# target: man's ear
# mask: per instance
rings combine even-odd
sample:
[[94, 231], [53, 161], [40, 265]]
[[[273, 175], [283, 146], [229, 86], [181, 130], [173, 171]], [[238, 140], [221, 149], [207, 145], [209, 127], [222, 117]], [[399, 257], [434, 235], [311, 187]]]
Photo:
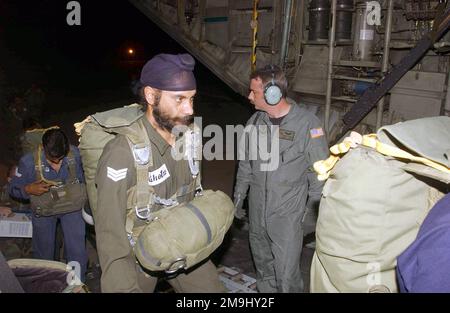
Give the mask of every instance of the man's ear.
[[155, 97], [156, 91], [151, 87], [148, 86], [144, 87], [144, 95], [146, 100], [149, 105], [154, 105], [155, 101]]

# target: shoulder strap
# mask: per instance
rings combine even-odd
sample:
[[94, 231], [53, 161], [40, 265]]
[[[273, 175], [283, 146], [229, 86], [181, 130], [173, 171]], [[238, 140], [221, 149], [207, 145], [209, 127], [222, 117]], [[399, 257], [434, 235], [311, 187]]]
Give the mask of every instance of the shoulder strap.
[[41, 180], [51, 185], [55, 185], [59, 184], [55, 181], [51, 180], [45, 178], [42, 171], [43, 164], [42, 163], [42, 144], [38, 145], [38, 149], [34, 151], [35, 168], [36, 174], [36, 180]]
[[41, 146], [42, 145], [38, 145], [38, 149], [36, 149], [33, 153], [34, 162], [35, 166], [36, 180], [39, 181], [44, 179], [43, 176], [42, 170], [41, 155], [40, 157], [42, 149]]
[[[35, 150], [34, 155], [35, 166], [36, 176], [36, 180], [41, 180], [47, 183], [52, 185], [56, 185], [59, 184], [55, 181], [51, 180], [45, 178], [42, 171], [43, 164], [42, 163], [42, 145], [39, 145], [37, 150]], [[77, 180], [76, 171], [76, 163], [74, 155], [71, 149], [69, 152], [67, 156], [68, 166], [68, 174], [67, 181], [73, 181]]]
[[153, 166], [153, 157], [149, 138], [142, 119], [137, 120], [137, 128], [141, 142], [133, 142], [127, 135], [127, 139], [135, 161], [136, 175], [137, 182], [136, 189], [136, 196], [137, 200], [135, 208], [136, 214], [139, 218], [146, 219], [150, 217], [152, 207], [154, 203], [154, 198], [155, 192], [153, 187], [148, 184], [148, 174], [149, 168]]

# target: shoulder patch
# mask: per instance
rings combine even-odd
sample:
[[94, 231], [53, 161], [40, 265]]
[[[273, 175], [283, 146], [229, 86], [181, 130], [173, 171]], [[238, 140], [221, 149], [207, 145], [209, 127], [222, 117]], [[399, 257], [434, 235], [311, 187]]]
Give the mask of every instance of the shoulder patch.
[[321, 128], [314, 128], [310, 130], [311, 139], [312, 138], [316, 138], [320, 137], [324, 135], [323, 129]]
[[116, 182], [126, 178], [128, 168], [124, 168], [122, 169], [116, 170], [110, 167], [107, 167], [107, 177]]

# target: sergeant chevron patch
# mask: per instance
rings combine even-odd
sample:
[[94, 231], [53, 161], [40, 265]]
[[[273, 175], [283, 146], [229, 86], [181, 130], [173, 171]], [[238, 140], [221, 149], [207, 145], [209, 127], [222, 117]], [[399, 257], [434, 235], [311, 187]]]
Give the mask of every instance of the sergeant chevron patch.
[[122, 169], [116, 170], [110, 167], [107, 167], [107, 177], [116, 182], [126, 178], [128, 168], [124, 168]]

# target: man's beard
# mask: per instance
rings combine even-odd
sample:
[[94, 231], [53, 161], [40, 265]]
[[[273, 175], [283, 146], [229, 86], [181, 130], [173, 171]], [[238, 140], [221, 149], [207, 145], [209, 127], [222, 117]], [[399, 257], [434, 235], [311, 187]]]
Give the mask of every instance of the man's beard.
[[159, 103], [153, 107], [153, 116], [159, 127], [168, 131], [171, 132], [174, 127], [178, 125], [183, 125], [187, 126], [191, 124], [193, 121], [194, 116], [192, 115], [187, 116], [180, 118], [171, 118], [166, 114], [160, 111]]

